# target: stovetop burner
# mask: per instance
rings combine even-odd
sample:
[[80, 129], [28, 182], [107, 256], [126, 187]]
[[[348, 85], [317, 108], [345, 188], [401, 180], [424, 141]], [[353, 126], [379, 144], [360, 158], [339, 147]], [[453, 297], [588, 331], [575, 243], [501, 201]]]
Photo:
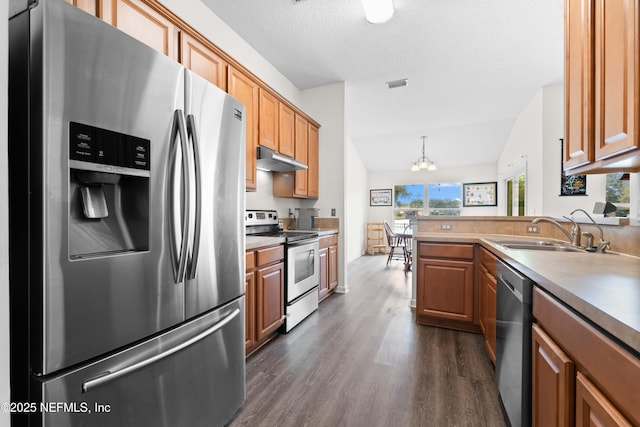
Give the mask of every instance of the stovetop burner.
[[280, 230], [277, 212], [273, 210], [262, 211], [254, 210], [247, 210], [245, 213], [245, 235], [279, 237], [285, 238], [286, 243], [291, 243], [306, 240], [318, 238], [318, 233], [314, 232], [303, 232], [292, 230]]

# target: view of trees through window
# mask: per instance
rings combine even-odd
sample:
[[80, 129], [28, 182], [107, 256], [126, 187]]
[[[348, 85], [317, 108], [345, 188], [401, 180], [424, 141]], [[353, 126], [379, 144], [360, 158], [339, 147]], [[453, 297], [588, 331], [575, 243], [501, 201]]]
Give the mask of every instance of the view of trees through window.
[[617, 211], [615, 212], [615, 216], [628, 216], [630, 211], [630, 199], [629, 174], [617, 173], [607, 174], [606, 181], [606, 201], [607, 201], [613, 204], [617, 207]]
[[428, 214], [434, 216], [459, 216], [461, 208], [461, 183], [434, 183], [428, 185]]
[[462, 204], [461, 201], [461, 190], [462, 185], [459, 183], [432, 183], [427, 186], [428, 209], [425, 212], [425, 184], [394, 185], [394, 230], [401, 233], [410, 223], [411, 218], [420, 215], [442, 215], [459, 216]]
[[410, 224], [410, 219], [418, 215], [424, 215], [424, 184], [411, 184], [409, 185], [394, 185], [394, 231], [401, 232]]

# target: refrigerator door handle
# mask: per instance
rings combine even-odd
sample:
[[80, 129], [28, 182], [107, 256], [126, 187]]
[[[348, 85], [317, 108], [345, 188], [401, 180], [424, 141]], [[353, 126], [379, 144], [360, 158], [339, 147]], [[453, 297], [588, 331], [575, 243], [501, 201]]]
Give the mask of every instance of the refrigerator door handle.
[[[180, 283], [185, 279], [189, 234], [189, 226], [190, 204], [187, 199], [190, 192], [187, 151], [187, 137], [185, 121], [183, 111], [178, 109], [174, 113], [173, 125], [171, 135], [171, 146], [169, 158], [169, 165], [170, 169], [168, 186], [170, 209], [170, 235], [175, 283]], [[181, 178], [179, 188], [175, 186], [177, 164], [178, 148], [182, 158]], [[179, 136], [180, 146], [175, 141]], [[178, 233], [181, 237], [178, 243]]]
[[189, 268], [188, 279], [195, 279], [197, 272], [200, 245], [202, 214], [202, 184], [200, 158], [200, 149], [199, 145], [196, 120], [193, 114], [187, 115], [187, 133], [191, 140], [194, 160], [195, 190], [195, 227], [191, 258], [191, 262]]
[[240, 308], [235, 308], [230, 314], [214, 325], [201, 333], [182, 343], [152, 357], [133, 364], [113, 372], [102, 373], [98, 376], [87, 380], [82, 383], [82, 392], [86, 393], [107, 383], [146, 367], [154, 363], [170, 356], [204, 339], [222, 328], [236, 317], [241, 312]]

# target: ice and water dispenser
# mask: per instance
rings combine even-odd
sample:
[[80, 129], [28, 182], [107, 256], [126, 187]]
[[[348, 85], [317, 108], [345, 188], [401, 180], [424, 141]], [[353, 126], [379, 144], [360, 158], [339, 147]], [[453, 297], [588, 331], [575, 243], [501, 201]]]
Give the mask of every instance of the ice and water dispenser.
[[75, 259], [109, 255], [132, 251], [145, 251], [149, 249], [150, 141], [145, 139], [83, 124], [70, 122], [69, 159], [69, 257]]

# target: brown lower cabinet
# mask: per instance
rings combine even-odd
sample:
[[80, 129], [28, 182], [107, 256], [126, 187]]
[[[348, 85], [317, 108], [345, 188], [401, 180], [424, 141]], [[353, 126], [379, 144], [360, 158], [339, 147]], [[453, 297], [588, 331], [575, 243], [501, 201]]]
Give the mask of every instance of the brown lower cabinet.
[[480, 328], [475, 319], [474, 255], [474, 244], [434, 243], [418, 243], [416, 321], [420, 324], [450, 327], [457, 329], [479, 332]]
[[640, 360], [548, 294], [538, 288], [534, 288], [533, 313], [537, 323], [533, 325], [532, 370], [532, 420], [534, 426], [625, 426], [640, 425]]
[[334, 290], [338, 283], [338, 234], [333, 234], [328, 236], [324, 236], [320, 238], [319, 260], [319, 294], [318, 296], [320, 301], [329, 296]]
[[496, 359], [496, 297], [497, 291], [496, 268], [496, 256], [482, 247], [478, 245], [477, 279], [478, 287], [478, 320], [490, 358], [495, 365]]
[[246, 331], [245, 348], [246, 354], [253, 352], [268, 340], [278, 329], [283, 324], [284, 314], [284, 248], [281, 244], [273, 247], [263, 248], [246, 252]]

